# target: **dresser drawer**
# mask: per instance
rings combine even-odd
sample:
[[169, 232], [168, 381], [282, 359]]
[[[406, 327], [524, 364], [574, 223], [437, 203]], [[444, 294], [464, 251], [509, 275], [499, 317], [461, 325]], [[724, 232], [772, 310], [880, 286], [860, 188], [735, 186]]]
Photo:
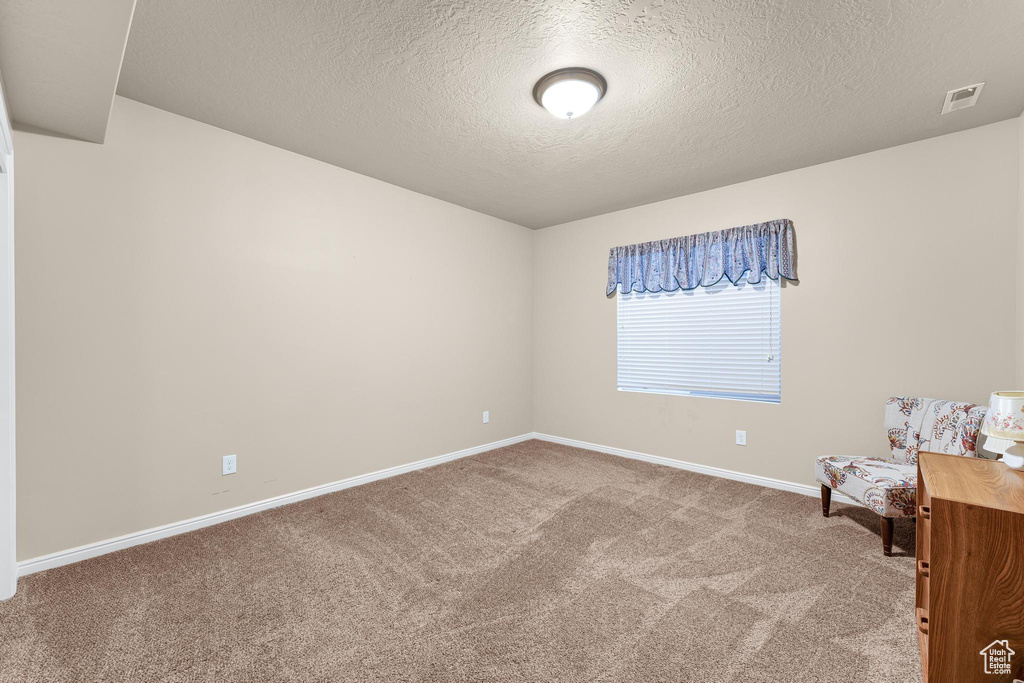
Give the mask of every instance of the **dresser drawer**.
[[[918, 467], [917, 486], [918, 484], [917, 497], [916, 546], [916, 559], [928, 561], [930, 558], [930, 519], [926, 522], [921, 518], [926, 517], [930, 518], [931, 494], [919, 460]], [[922, 516], [922, 508], [927, 512]]]
[[916, 525], [916, 532], [917, 536], [916, 541], [917, 547], [916, 560], [929, 562], [931, 558], [931, 546], [932, 540], [931, 527], [932, 523], [931, 516], [931, 506], [918, 506], [918, 511]]
[[918, 560], [917, 565], [916, 584], [917, 588], [916, 595], [916, 607], [922, 609], [927, 610], [929, 606], [929, 591], [930, 569], [930, 563], [925, 560]]

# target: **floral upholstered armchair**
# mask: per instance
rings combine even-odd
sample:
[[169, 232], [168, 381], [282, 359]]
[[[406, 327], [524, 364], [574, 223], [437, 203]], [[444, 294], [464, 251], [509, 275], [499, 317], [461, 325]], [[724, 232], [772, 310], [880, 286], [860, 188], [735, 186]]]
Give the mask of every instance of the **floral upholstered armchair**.
[[888, 457], [861, 457], [832, 455], [820, 456], [815, 463], [816, 478], [821, 484], [823, 516], [828, 517], [832, 490], [836, 490], [880, 515], [884, 555], [891, 555], [894, 518], [916, 516], [918, 451], [934, 452], [977, 457], [977, 438], [987, 407], [968, 403], [923, 398], [893, 397], [886, 402], [885, 423], [891, 452]]

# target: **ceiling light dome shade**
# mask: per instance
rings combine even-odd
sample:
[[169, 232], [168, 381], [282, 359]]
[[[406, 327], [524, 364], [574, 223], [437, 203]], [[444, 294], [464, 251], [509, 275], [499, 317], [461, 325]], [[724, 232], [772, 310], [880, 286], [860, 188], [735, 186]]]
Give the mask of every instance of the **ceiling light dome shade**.
[[604, 78], [597, 72], [589, 69], [573, 67], [553, 71], [540, 79], [534, 89], [534, 99], [554, 116], [564, 119], [577, 118], [591, 109], [604, 95], [607, 89], [607, 84]]

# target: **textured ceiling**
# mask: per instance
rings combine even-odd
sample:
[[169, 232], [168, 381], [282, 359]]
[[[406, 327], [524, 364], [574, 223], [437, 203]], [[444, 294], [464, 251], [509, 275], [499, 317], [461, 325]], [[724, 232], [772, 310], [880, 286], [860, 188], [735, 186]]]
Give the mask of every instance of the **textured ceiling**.
[[[535, 228], [693, 192], [1013, 117], [1024, 107], [1024, 0], [840, 0], [835, 2], [762, 0], [627, 1], [387, 0], [139, 0], [117, 92], [125, 96], [392, 183]], [[608, 79], [609, 93], [589, 114], [571, 122], [553, 118], [533, 102], [530, 92], [538, 76], [571, 64], [596, 68]], [[987, 81], [977, 107], [939, 116], [946, 90]]]
[[87, 141], [100, 142], [104, 140], [132, 16], [135, 0], [0, 0], [0, 70], [3, 74], [13, 120]]

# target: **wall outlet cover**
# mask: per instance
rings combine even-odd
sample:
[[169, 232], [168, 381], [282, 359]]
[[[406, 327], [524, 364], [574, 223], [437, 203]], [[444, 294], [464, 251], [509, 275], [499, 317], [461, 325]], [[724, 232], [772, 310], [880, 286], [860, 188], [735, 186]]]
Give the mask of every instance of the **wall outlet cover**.
[[483, 411], [482, 421], [484, 424], [489, 423], [489, 411]]
[[223, 456], [222, 461], [222, 476], [236, 473], [237, 469], [236, 454]]
[[746, 432], [742, 430], [736, 430], [736, 444], [745, 446], [747, 443], [746, 436]]

